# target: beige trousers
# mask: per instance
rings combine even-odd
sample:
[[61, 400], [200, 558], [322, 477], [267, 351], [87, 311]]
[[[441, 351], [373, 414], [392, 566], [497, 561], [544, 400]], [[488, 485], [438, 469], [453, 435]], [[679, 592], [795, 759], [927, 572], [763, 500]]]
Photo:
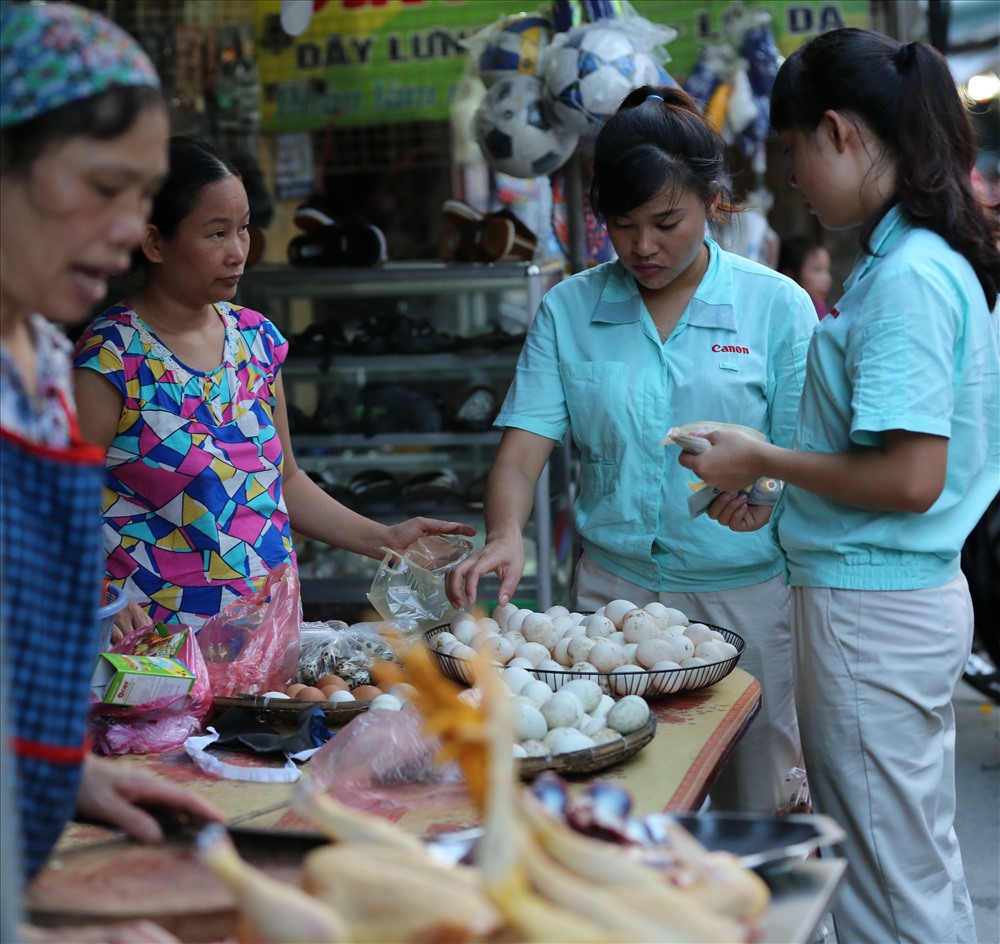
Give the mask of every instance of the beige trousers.
[[590, 612], [614, 599], [627, 599], [640, 606], [655, 600], [680, 610], [692, 619], [721, 626], [737, 633], [747, 642], [738, 666], [758, 678], [762, 689], [762, 709], [735, 749], [710, 794], [712, 809], [769, 815], [788, 800], [787, 773], [793, 768], [803, 766], [795, 711], [792, 670], [792, 607], [789, 589], [780, 575], [764, 583], [723, 591], [691, 593], [651, 591], [614, 575], [584, 554], [579, 564], [571, 597], [575, 611]]

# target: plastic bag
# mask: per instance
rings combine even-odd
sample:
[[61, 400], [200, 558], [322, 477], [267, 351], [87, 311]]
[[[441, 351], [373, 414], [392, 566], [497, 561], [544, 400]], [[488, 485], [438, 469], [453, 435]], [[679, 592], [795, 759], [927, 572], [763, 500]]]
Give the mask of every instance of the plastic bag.
[[796, 814], [811, 814], [812, 810], [810, 793], [805, 769], [796, 767], [790, 769], [786, 777], [789, 792], [787, 802], [776, 809], [777, 815]]
[[[394, 653], [381, 634], [380, 629], [383, 624], [371, 623], [358, 623], [350, 626], [339, 620], [303, 623], [301, 627], [301, 647], [298, 668], [298, 680], [312, 686], [325, 675], [336, 675], [348, 682], [351, 688], [371, 683], [369, 669], [376, 662], [394, 659]], [[389, 624], [394, 631], [399, 631], [395, 624]]]
[[[695, 434], [720, 430], [735, 430], [760, 441], [766, 441], [766, 437], [759, 431], [742, 425], [711, 421], [700, 421], [671, 428], [661, 442], [661, 446], [672, 444], [680, 446], [686, 452], [700, 454], [711, 446], [705, 438]], [[781, 480], [770, 477], [761, 477], [747, 488], [740, 490], [751, 504], [775, 505], [781, 496], [784, 484]], [[692, 493], [686, 499], [691, 520], [704, 513], [721, 491], [708, 486], [702, 482], [688, 483]]]
[[212, 694], [217, 697], [229, 697], [241, 694], [259, 694], [274, 690], [283, 690], [295, 680], [299, 661], [301, 612], [299, 579], [296, 569], [289, 562], [278, 566], [268, 575], [265, 585], [254, 594], [231, 603], [220, 613], [205, 621], [197, 638], [208, 670]]
[[472, 551], [472, 541], [458, 535], [432, 535], [420, 539], [400, 554], [388, 548], [372, 583], [368, 598], [383, 619], [393, 622], [402, 632], [425, 630], [448, 621], [456, 611], [451, 605], [445, 592], [444, 577], [448, 570], [467, 557]]
[[325, 792], [355, 808], [388, 816], [418, 806], [425, 808], [429, 805], [447, 807], [468, 796], [458, 764], [451, 762], [441, 766], [435, 759], [438, 743], [422, 734], [422, 716], [414, 709], [408, 708], [401, 711], [372, 710], [356, 716], [311, 757], [309, 766], [311, 787]]
[[148, 625], [136, 629], [108, 651], [112, 653], [138, 655], [163, 655], [180, 660], [196, 677], [189, 692], [156, 699], [149, 703], [129, 706], [104, 704], [92, 694], [90, 726], [96, 751], [103, 754], [158, 753], [180, 747], [192, 732], [198, 730], [212, 706], [212, 695], [207, 668], [193, 630], [185, 626], [165, 627], [159, 623], [157, 629]]

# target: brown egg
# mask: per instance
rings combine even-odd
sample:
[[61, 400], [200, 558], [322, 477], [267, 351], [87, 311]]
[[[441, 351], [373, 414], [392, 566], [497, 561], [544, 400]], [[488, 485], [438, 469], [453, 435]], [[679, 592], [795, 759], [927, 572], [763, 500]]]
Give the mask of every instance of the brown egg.
[[313, 701], [324, 701], [328, 698], [320, 689], [310, 686], [301, 688], [295, 697], [300, 700]]
[[317, 686], [329, 701], [329, 699], [332, 693], [339, 691], [346, 691], [348, 687], [344, 686], [340, 687], [330, 684], [332, 685]]
[[376, 686], [370, 685], [361, 685], [351, 691], [356, 700], [360, 701], [365, 700], [365, 701], [373, 699], [384, 692], [382, 689]]
[[286, 688], [286, 693], [289, 697], [294, 698], [298, 697], [298, 694], [302, 689], [308, 687], [301, 683], [293, 683]]
[[315, 686], [321, 690], [333, 686], [340, 690], [348, 690], [349, 686], [345, 679], [333, 674], [329, 674], [323, 676], [318, 679]]
[[369, 673], [373, 684], [384, 689], [402, 680], [403, 675], [401, 667], [396, 663], [390, 660], [376, 661], [369, 669]]

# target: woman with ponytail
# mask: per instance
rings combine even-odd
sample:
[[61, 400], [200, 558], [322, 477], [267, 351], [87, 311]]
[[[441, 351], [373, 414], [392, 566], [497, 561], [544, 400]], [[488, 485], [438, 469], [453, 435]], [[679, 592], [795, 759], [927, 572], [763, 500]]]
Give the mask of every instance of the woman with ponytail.
[[[976, 151], [972, 128], [943, 56], [922, 42], [903, 44], [866, 30], [840, 29], [821, 35], [792, 54], [781, 67], [772, 92], [771, 119], [792, 159], [793, 180], [823, 225], [832, 229], [860, 226], [860, 256], [835, 309], [818, 326], [810, 347], [803, 398], [792, 449], [720, 432], [707, 435], [711, 445], [702, 455], [683, 455], [680, 463], [717, 488], [734, 490], [764, 474], [788, 483], [772, 520], [785, 555], [795, 605], [797, 706], [813, 804], [847, 829], [848, 878], [833, 912], [840, 944], [895, 941], [974, 942], [972, 911], [953, 823], [955, 810], [953, 693], [969, 654], [973, 629], [972, 605], [960, 564], [961, 545], [1000, 488], [1000, 364], [996, 305], [1000, 272], [1000, 220], [975, 195], [970, 178]], [[709, 514], [740, 533], [760, 527], [768, 513], [733, 491], [717, 499]]]

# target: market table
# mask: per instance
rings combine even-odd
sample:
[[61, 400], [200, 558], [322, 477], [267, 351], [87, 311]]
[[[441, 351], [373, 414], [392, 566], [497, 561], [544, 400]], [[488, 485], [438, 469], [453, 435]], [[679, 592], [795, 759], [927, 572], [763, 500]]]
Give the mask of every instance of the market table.
[[[158, 847], [139, 847], [113, 830], [75, 822], [67, 828], [46, 868], [27, 891], [24, 905], [32, 920], [49, 925], [143, 917], [157, 919], [185, 941], [211, 941], [225, 935], [225, 927], [233, 921], [231, 898], [193, 856], [189, 840]], [[659, 724], [655, 738], [634, 757], [591, 776], [620, 782], [633, 796], [635, 814], [698, 811], [732, 750], [760, 709], [761, 689], [755, 678], [738, 668], [727, 677], [704, 691], [678, 694], [652, 704]], [[154, 755], [125, 755], [113, 758], [197, 791], [220, 809], [234, 828], [238, 827], [276, 874], [294, 870], [294, 844], [317, 839], [313, 827], [287, 808], [294, 784], [225, 780], [203, 773], [182, 749]], [[415, 834], [429, 836], [478, 824], [475, 814], [459, 786], [395, 790], [392, 798], [359, 802], [356, 796], [338, 794], [335, 784], [331, 792], [345, 803], [383, 815]], [[766, 940], [800, 940], [801, 929], [812, 925], [839, 880], [842, 863], [815, 863], [793, 882], [798, 894], [777, 899], [765, 936]], [[267, 761], [254, 755], [225, 754], [226, 761], [258, 766]], [[588, 780], [577, 775], [569, 779], [577, 788]], [[279, 850], [283, 843], [290, 854], [284, 862]]]

